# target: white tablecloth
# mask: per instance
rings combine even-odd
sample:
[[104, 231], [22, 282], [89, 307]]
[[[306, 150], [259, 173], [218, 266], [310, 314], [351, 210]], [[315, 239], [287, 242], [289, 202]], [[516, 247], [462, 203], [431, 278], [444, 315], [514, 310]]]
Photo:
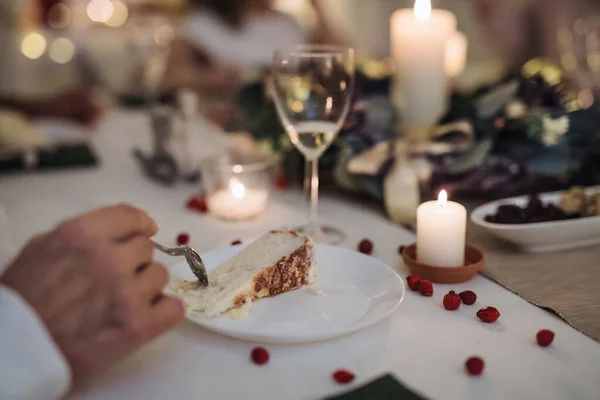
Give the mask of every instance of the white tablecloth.
[[[410, 291], [398, 310], [387, 320], [355, 334], [327, 342], [303, 345], [270, 345], [271, 361], [267, 366], [257, 367], [248, 360], [253, 344], [221, 337], [187, 322], [137, 353], [86, 387], [78, 389], [73, 398], [82, 400], [131, 399], [303, 399], [318, 398], [345, 390], [332, 381], [331, 372], [344, 367], [357, 374], [356, 386], [382, 374], [392, 373], [406, 384], [432, 399], [600, 399], [600, 346], [551, 315], [482, 277], [477, 277], [473, 281], [459, 285], [436, 285], [434, 296], [426, 299]], [[145, 179], [130, 154], [133, 146], [147, 142], [146, 123], [141, 115], [116, 111], [107, 117], [93, 141], [103, 163], [99, 169], [6, 177], [0, 178], [0, 203], [7, 209], [14, 243], [21, 246], [32, 233], [50, 228], [62, 218], [114, 202], [129, 202], [148, 211], [159, 223], [158, 241], [171, 245], [180, 231], [190, 232], [192, 246], [201, 251], [227, 245], [231, 240], [255, 237], [270, 229], [305, 221], [305, 197], [298, 191], [274, 191], [267, 211], [255, 221], [240, 223], [220, 222], [209, 216], [191, 213], [184, 208], [184, 202], [197, 188], [183, 184], [170, 188], [161, 187]], [[348, 200], [323, 197], [319, 211], [325, 219], [346, 231], [349, 237], [343, 246], [353, 248], [360, 239], [368, 236], [375, 244], [374, 255], [406, 275], [397, 252], [398, 245], [415, 241], [412, 234], [388, 222], [384, 216]], [[451, 289], [458, 291], [472, 289], [480, 296], [475, 307], [462, 306], [457, 312], [443, 310], [440, 299]], [[475, 353], [486, 361], [485, 375], [477, 378], [469, 377], [463, 370], [464, 360]], [[482, 324], [475, 317], [476, 310], [484, 305], [494, 305], [503, 315], [496, 324]], [[555, 344], [543, 350], [535, 342], [535, 333], [544, 327], [556, 333]], [[215, 135], [206, 134], [206, 141], [219, 142]], [[173, 264], [172, 259], [160, 259]]]

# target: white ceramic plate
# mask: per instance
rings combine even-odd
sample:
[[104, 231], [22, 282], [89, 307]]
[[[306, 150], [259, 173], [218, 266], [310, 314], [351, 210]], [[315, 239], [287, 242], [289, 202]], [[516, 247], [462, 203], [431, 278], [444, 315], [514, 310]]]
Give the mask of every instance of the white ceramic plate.
[[[521, 196], [491, 202], [476, 208], [471, 214], [471, 220], [476, 224], [484, 228], [496, 236], [516, 245], [525, 251], [532, 253], [564, 250], [586, 246], [600, 244], [600, 216], [558, 221], [523, 224], [501, 224], [485, 222], [485, 217], [496, 212], [497, 208], [501, 205], [514, 204], [525, 207], [528, 202], [528, 196]], [[563, 192], [553, 192], [539, 195], [543, 203], [558, 203]], [[587, 193], [595, 193], [600, 191], [600, 187], [588, 188]]]
[[[212, 319], [206, 319], [193, 312], [188, 312], [186, 316], [189, 320], [210, 330], [227, 336], [249, 341], [269, 343], [298, 343], [325, 340], [351, 333], [373, 324], [387, 317], [396, 309], [403, 299], [405, 292], [403, 280], [392, 269], [375, 258], [342, 248], [316, 244], [316, 255], [318, 274], [317, 284], [270, 298], [260, 299], [254, 303], [249, 317], [242, 320], [233, 320], [228, 313]], [[241, 245], [200, 254], [209, 271], [241, 250]], [[174, 278], [194, 279], [186, 264], [182, 262], [172, 267], [171, 273]]]

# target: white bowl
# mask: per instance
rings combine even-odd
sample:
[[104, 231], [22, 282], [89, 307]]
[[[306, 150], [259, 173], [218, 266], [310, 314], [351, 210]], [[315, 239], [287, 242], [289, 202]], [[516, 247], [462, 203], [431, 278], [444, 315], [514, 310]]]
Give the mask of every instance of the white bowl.
[[[491, 214], [495, 214], [498, 206], [514, 204], [523, 207], [527, 205], [529, 196], [518, 196], [520, 197], [507, 198], [488, 203], [473, 210], [470, 217], [472, 222], [484, 228], [494, 235], [516, 245], [524, 251], [535, 253], [571, 249], [580, 247], [600, 244], [600, 216], [580, 218], [568, 220], [520, 224], [502, 224], [486, 222], [485, 217]], [[563, 192], [540, 193], [540, 198], [543, 203], [558, 203]], [[600, 192], [600, 186], [586, 189], [587, 194]]]

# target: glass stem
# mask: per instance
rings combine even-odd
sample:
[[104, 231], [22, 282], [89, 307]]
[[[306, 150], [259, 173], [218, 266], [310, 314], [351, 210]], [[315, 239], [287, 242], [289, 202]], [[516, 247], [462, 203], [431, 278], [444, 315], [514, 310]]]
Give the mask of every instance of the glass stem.
[[306, 159], [305, 159], [304, 180], [304, 190], [306, 197], [307, 201], [310, 202], [311, 190], [311, 172], [312, 164], [310, 160]]
[[319, 174], [318, 176], [318, 159], [312, 160], [310, 188], [310, 210], [308, 231], [311, 236], [316, 237], [318, 227], [317, 223], [318, 203]]

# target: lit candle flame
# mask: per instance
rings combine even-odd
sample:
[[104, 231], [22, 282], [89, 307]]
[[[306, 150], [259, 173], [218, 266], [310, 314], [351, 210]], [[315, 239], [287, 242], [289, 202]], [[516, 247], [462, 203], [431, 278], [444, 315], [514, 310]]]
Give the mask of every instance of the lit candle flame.
[[231, 192], [233, 197], [238, 200], [243, 199], [245, 196], [245, 188], [243, 184], [237, 179], [236, 178], [232, 178], [229, 182], [229, 188]]
[[438, 198], [438, 203], [441, 208], [444, 208], [447, 203], [447, 192], [444, 190], [443, 190], [439, 193]]
[[415, 0], [414, 10], [415, 18], [419, 21], [428, 21], [431, 17], [431, 13], [432, 9], [430, 0]]

